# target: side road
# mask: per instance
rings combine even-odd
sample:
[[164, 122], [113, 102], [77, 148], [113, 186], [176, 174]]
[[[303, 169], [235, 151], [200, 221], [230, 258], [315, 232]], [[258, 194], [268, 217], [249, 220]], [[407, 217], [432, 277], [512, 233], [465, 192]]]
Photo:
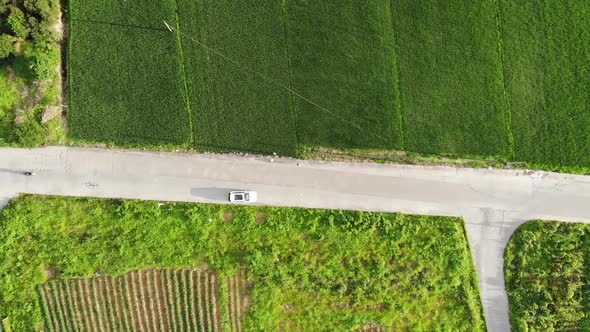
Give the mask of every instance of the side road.
[[[500, 170], [330, 162], [223, 155], [184, 154], [86, 149], [63, 147], [50, 147], [41, 149], [0, 149], [0, 206], [19, 193], [203, 202], [225, 203], [228, 191], [238, 189], [251, 189], [259, 192], [259, 204], [269, 205], [413, 213], [418, 214], [463, 216], [465, 220], [471, 248], [478, 273], [485, 317], [489, 331], [509, 331], [508, 306], [503, 277], [503, 251], [512, 233], [522, 222], [533, 219], [545, 219], [590, 222], [590, 177], [523, 170]], [[23, 176], [23, 171], [34, 171], [36, 176]]]

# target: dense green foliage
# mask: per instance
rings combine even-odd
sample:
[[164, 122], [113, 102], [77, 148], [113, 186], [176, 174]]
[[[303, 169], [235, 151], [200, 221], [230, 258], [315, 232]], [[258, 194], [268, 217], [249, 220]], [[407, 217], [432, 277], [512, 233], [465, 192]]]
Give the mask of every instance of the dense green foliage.
[[[39, 327], [42, 317], [35, 286], [46, 281], [44, 270], [50, 267], [57, 268], [61, 277], [86, 277], [99, 270], [110, 275], [122, 274], [129, 270], [150, 267], [208, 267], [224, 276], [234, 275], [241, 267], [248, 269], [249, 280], [253, 282], [251, 310], [245, 316], [247, 330], [277, 331], [279, 324], [286, 322], [298, 331], [339, 331], [350, 330], [370, 321], [392, 326], [394, 330], [413, 330], [482, 331], [484, 324], [476, 278], [462, 223], [459, 218], [414, 216], [410, 215], [303, 209], [167, 203], [109, 200], [31, 196], [22, 196], [11, 203], [0, 215], [0, 315], [8, 315], [16, 331], [24, 331]], [[224, 325], [230, 318], [224, 316]]]
[[55, 121], [47, 124], [41, 124], [41, 115], [46, 108], [59, 103], [60, 83], [58, 72], [61, 61], [59, 49], [59, 34], [53, 26], [59, 20], [59, 0], [5, 0], [0, 2], [0, 145], [15, 145], [29, 147], [36, 146], [52, 141], [56, 131]]
[[[590, 166], [590, 97], [588, 80], [590, 27], [585, 15], [590, 9], [588, 2], [564, 3], [524, 3], [502, 0], [485, 0], [474, 3], [464, 0], [418, 2], [407, 0], [343, 1], [259, 0], [246, 2], [222, 0], [110, 1], [93, 2], [72, 0], [70, 11], [72, 24], [71, 65], [71, 107], [72, 131], [76, 138], [123, 143], [192, 145], [205, 150], [233, 150], [296, 155], [312, 145], [344, 149], [399, 149], [414, 153], [471, 156], [528, 162], [537, 167], [561, 170]], [[162, 21], [169, 22], [174, 31], [168, 31]]]
[[90, 2], [71, 0], [70, 7], [71, 26], [69, 57], [70, 106], [73, 111], [68, 113], [71, 134], [73, 138], [119, 143], [181, 144], [190, 142], [191, 136], [181, 74], [179, 55], [176, 39], [163, 27], [162, 19], [173, 16], [175, 8], [168, 1]]
[[510, 318], [513, 331], [590, 331], [590, 299], [589, 295], [590, 279], [590, 225], [553, 222], [533, 221], [521, 226], [513, 235], [506, 249], [504, 266], [506, 287], [510, 305]]
[[500, 0], [502, 16], [507, 78], [513, 113], [513, 130], [515, 139], [516, 159], [539, 163], [572, 166], [590, 166], [590, 78], [590, 2], [586, 1], [576, 1], [516, 2], [508, 0]]

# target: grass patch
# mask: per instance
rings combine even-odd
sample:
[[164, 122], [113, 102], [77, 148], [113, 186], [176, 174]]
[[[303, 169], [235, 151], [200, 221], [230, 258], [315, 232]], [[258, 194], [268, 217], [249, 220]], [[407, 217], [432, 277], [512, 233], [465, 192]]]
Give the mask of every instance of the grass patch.
[[516, 158], [534, 163], [567, 166], [590, 166], [590, 82], [587, 78], [590, 74], [590, 21], [588, 17], [590, 5], [585, 1], [563, 2], [531, 2], [527, 3], [499, 0], [502, 17], [507, 76], [507, 86], [510, 94], [513, 112], [513, 129], [515, 140]]
[[[21, 196], [0, 213], [0, 251], [5, 257], [0, 263], [0, 307], [18, 331], [39, 330], [43, 319], [36, 286], [47, 281], [44, 271], [49, 267], [59, 268], [60, 277], [89, 277], [99, 270], [108, 275], [119, 275], [131, 270], [151, 267], [172, 268], [208, 268], [218, 273], [221, 281], [245, 267], [252, 282], [252, 307], [245, 314], [245, 329], [277, 330], [281, 324], [295, 323], [298, 331], [351, 330], [369, 322], [374, 322], [400, 330], [432, 330], [481, 331], [485, 329], [475, 273], [461, 219], [393, 214], [304, 209], [168, 203], [159, 207], [157, 202], [33, 196]], [[231, 223], [223, 219], [228, 212], [232, 213]], [[259, 214], [264, 214], [264, 224], [257, 221]]]
[[504, 266], [505, 280], [510, 306], [510, 319], [513, 331], [590, 331], [590, 303], [588, 295], [590, 284], [588, 276], [590, 271], [590, 225], [539, 221], [531, 221], [519, 227], [513, 235], [506, 249]]

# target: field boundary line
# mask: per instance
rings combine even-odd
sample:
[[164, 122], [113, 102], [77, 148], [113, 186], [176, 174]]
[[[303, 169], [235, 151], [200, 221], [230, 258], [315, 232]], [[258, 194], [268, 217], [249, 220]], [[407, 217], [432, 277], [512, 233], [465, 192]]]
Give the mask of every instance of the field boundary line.
[[295, 90], [290, 88], [286, 85], [250, 67], [239, 62], [219, 51], [196, 39], [187, 34], [184, 33], [175, 28], [172, 29], [175, 30], [184, 37], [191, 40], [203, 48], [209, 51], [209, 53], [213, 53], [236, 66], [244, 71], [248, 71], [273, 84], [292, 93], [299, 98], [316, 107], [325, 113], [330, 115], [344, 123], [345, 123], [355, 128], [361, 132], [379, 139], [388, 144], [391, 142], [389, 140], [375, 132], [365, 128], [358, 124], [319, 104]]
[[499, 0], [494, 0], [495, 8], [495, 16], [497, 39], [497, 51], [499, 52], [502, 78], [503, 95], [506, 106], [504, 113], [505, 128], [506, 128], [508, 139], [508, 158], [516, 158], [514, 137], [512, 127], [512, 105], [510, 95], [508, 91], [506, 79], [505, 56], [504, 49], [504, 42], [502, 30], [502, 20]]
[[399, 122], [400, 138], [401, 150], [405, 150], [406, 145], [405, 140], [405, 119], [403, 110], [402, 105], [402, 95], [400, 85], [401, 85], [399, 56], [397, 40], [397, 35], [395, 27], [394, 5], [394, 1], [390, 0], [390, 4], [389, 9], [390, 9], [391, 25], [393, 39], [394, 57], [393, 61], [395, 73], [394, 73], [396, 81], [395, 85], [395, 89], [397, 94], [396, 103], [396, 117], [398, 118]]
[[288, 22], [287, 5], [287, 0], [281, 0], [281, 8], [283, 25], [285, 46], [285, 51], [288, 69], [288, 85], [290, 89], [289, 94], [290, 95], [291, 107], [292, 119], [294, 127], [294, 131], [296, 146], [297, 148], [299, 145], [298, 124], [296, 110], [295, 101], [295, 97], [293, 93], [293, 79], [292, 64], [290, 55], [289, 38]]
[[185, 92], [185, 101], [188, 115], [190, 134], [190, 143], [194, 146], [196, 141], [193, 120], [193, 114], [191, 105], [190, 100], [189, 90], [186, 71], [186, 64], [183, 47], [181, 31], [180, 30], [180, 26], [179, 7], [178, 0], [175, 0], [175, 21], [176, 30], [175, 32], [180, 55], [180, 63], [182, 74], [183, 83]]

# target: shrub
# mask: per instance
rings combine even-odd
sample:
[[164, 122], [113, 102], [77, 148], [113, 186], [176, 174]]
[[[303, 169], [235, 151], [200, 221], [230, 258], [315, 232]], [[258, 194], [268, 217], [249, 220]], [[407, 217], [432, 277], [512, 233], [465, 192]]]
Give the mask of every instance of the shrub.
[[25, 14], [17, 7], [10, 7], [10, 14], [8, 17], [7, 22], [14, 34], [19, 38], [26, 39], [29, 33], [28, 25], [27, 27]]
[[26, 51], [30, 69], [33, 71], [37, 79], [42, 80], [50, 80], [55, 78], [56, 72], [56, 68], [59, 64], [60, 60], [60, 54], [57, 48], [46, 45], [35, 45]]
[[16, 134], [18, 141], [22, 146], [27, 147], [36, 147], [41, 145], [45, 143], [46, 131], [40, 123], [31, 115], [21, 124], [16, 127]]
[[3, 35], [0, 35], [0, 60], [3, 59], [7, 58], [11, 54], [15, 52], [15, 46], [13, 38], [9, 35], [5, 34], [1, 34]]

